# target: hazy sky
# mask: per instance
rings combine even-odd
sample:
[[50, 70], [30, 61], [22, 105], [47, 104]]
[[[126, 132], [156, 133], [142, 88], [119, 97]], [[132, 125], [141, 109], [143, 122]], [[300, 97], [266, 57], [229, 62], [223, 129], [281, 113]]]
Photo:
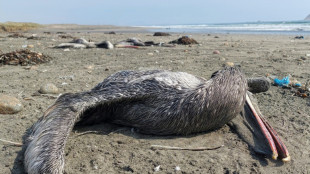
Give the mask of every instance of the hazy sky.
[[10, 21], [25, 22], [33, 22], [45, 24], [60, 23], [92, 24], [131, 25], [154, 25], [177, 24], [192, 24], [215, 23], [240, 22], [267, 21], [300, 20], [304, 19], [310, 12], [310, 0], [155, 0], [71, 0], [0, 0], [0, 22]]

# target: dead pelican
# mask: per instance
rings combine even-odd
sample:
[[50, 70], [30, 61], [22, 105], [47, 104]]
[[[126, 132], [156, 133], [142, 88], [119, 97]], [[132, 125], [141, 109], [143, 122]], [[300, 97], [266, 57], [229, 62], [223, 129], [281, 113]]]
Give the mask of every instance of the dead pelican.
[[245, 108], [245, 116], [248, 117], [252, 113], [264, 135], [271, 149], [270, 154], [276, 160], [278, 156], [284, 161], [288, 161], [290, 158], [286, 148], [270, 125], [262, 118], [260, 113], [256, 111], [247, 93], [247, 81], [243, 73], [238, 68], [226, 68], [213, 74], [210, 80], [206, 80], [183, 72], [174, 72], [159, 70], [136, 72], [138, 71], [122, 71], [112, 75], [96, 86], [90, 91], [72, 94], [68, 93], [63, 95], [58, 98], [55, 104], [48, 108], [39, 121], [32, 126], [30, 133], [25, 141], [25, 158], [24, 163], [26, 172], [30, 174], [49, 173], [57, 174], [63, 173], [64, 165], [64, 148], [69, 135], [75, 124], [93, 124], [104, 121], [134, 127], [138, 129], [143, 133], [161, 135], [185, 135], [197, 132], [201, 132], [219, 128], [233, 119]]

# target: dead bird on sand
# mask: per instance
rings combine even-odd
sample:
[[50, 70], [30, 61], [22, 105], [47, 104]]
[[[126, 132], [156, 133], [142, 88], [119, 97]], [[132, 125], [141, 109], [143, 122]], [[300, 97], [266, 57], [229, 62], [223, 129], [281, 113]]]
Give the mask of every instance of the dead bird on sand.
[[[68, 93], [63, 95], [58, 98], [55, 104], [48, 108], [38, 122], [33, 125], [30, 132], [25, 141], [25, 155], [24, 165], [26, 170], [29, 174], [48, 173], [58, 174], [64, 172], [64, 150], [67, 139], [75, 124], [86, 125], [99, 123], [104, 121], [133, 127], [137, 128], [141, 132], [146, 134], [163, 135], [184, 135], [216, 129], [221, 127], [240, 114], [243, 109], [245, 110], [243, 115], [247, 120], [258, 120], [253, 127], [257, 132], [261, 132], [266, 141], [261, 151], [266, 154], [272, 155], [274, 159], [280, 158], [284, 161], [289, 161], [290, 157], [285, 146], [271, 127], [255, 108], [252, 103], [249, 95], [247, 91], [247, 81], [243, 73], [237, 68], [228, 67], [214, 73], [209, 81], [184, 72], [173, 72], [161, 70], [143, 71], [122, 71], [110, 76], [89, 91], [77, 93]], [[247, 117], [254, 117], [250, 119]]]

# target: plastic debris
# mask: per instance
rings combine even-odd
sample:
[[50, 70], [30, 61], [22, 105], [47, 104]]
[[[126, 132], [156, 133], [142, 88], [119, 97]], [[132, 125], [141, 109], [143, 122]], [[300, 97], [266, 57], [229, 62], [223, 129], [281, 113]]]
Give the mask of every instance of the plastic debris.
[[180, 171], [181, 170], [179, 166], [176, 166], [175, 169], [175, 171]]
[[159, 165], [153, 169], [155, 170], [153, 171], [158, 172], [160, 169], [160, 165]]
[[296, 87], [301, 87], [302, 86], [301, 83], [297, 82], [298, 83], [294, 83], [293, 86]]
[[278, 86], [288, 86], [290, 82], [289, 77], [290, 76], [287, 76], [282, 79], [281, 80], [277, 78], [274, 79], [274, 84]]

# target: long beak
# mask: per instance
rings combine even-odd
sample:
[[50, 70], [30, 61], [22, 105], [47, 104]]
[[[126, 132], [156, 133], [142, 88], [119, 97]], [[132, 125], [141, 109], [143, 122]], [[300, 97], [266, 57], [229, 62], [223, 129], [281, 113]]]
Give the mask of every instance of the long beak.
[[269, 124], [257, 108], [256, 110], [251, 100], [247, 93], [246, 95], [246, 104], [251, 110], [263, 134], [267, 140], [270, 147], [272, 151], [272, 158], [275, 160], [279, 158], [280, 159], [285, 162], [287, 162], [291, 160], [290, 156], [286, 147], [276, 132]]

